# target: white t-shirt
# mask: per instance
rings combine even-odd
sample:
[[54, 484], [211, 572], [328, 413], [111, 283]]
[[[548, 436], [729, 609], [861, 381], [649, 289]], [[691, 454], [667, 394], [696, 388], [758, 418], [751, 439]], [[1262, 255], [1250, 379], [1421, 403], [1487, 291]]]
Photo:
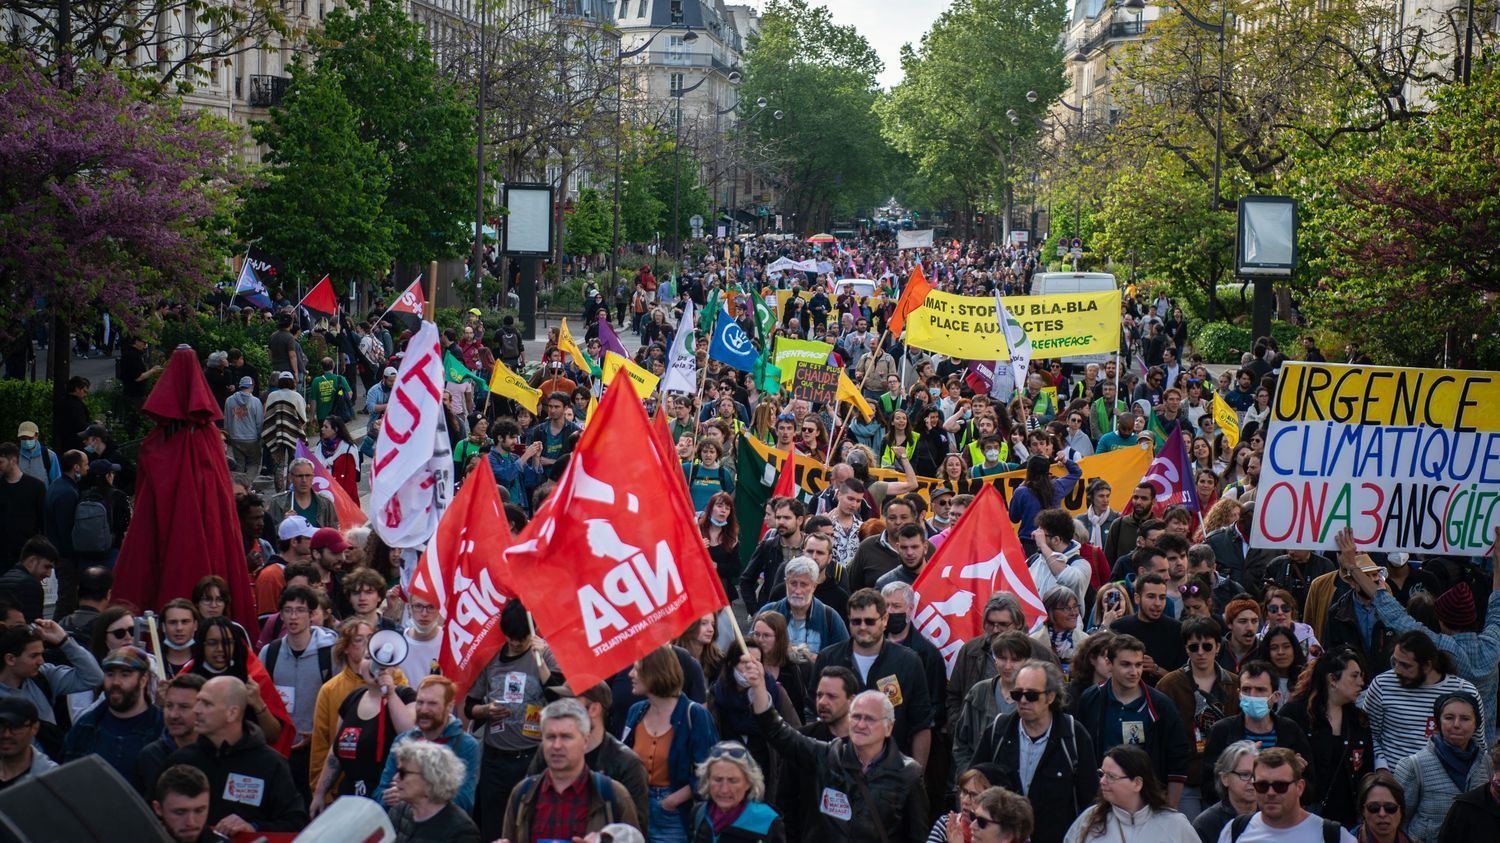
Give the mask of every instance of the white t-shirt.
[[868, 674], [877, 656], [874, 655], [866, 656], [851, 652], [856, 668], [862, 682], [866, 682]]
[[[1323, 843], [1323, 817], [1310, 813], [1300, 824], [1288, 829], [1274, 829], [1265, 825], [1258, 811], [1252, 818], [1236, 843]], [[1218, 839], [1219, 843], [1230, 843], [1232, 835], [1232, 822], [1224, 826]], [[1355, 843], [1355, 839], [1348, 830], [1340, 828], [1339, 843]]]
[[407, 658], [398, 666], [413, 687], [417, 686], [423, 677], [439, 672], [437, 667], [441, 648], [441, 633], [427, 641], [417, 640], [408, 630], [404, 632], [409, 647]]

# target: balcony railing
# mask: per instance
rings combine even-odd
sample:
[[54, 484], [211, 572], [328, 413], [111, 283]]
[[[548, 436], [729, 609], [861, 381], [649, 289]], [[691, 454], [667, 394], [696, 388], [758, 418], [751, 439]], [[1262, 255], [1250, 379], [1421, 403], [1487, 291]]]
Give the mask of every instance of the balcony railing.
[[1149, 23], [1148, 21], [1111, 22], [1107, 27], [1101, 27], [1098, 32], [1085, 42], [1082, 49], [1085, 54], [1091, 56], [1106, 44], [1110, 42], [1138, 36], [1144, 34]]
[[248, 102], [251, 107], [273, 107], [279, 105], [285, 95], [289, 81], [287, 77], [274, 75], [251, 75]]

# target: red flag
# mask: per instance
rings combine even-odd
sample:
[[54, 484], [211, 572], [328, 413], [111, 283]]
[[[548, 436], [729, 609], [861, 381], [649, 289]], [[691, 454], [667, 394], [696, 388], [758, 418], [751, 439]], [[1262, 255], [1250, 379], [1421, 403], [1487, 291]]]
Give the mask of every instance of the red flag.
[[383, 315], [381, 319], [392, 318], [414, 333], [418, 330], [424, 317], [426, 301], [422, 285], [422, 277], [418, 276]]
[[471, 474], [445, 513], [413, 573], [408, 592], [437, 606], [444, 620], [440, 657], [441, 670], [463, 693], [505, 642], [498, 623], [504, 603], [514, 595], [504, 554], [512, 539], [492, 471], [482, 470]]
[[357, 500], [351, 497], [341, 484], [337, 483], [322, 462], [314, 456], [304, 441], [298, 441], [295, 457], [300, 459], [305, 458], [312, 463], [315, 474], [313, 484], [314, 491], [331, 497], [334, 502], [340, 526], [345, 530], [366, 524], [369, 520]]
[[1003, 591], [1016, 595], [1022, 607], [1029, 627], [1046, 614], [1027, 564], [1027, 559], [999, 491], [991, 484], [986, 483], [912, 586], [920, 598], [913, 623], [941, 651], [950, 672], [962, 644], [984, 632], [982, 606], [994, 592]]
[[772, 498], [783, 497], [797, 497], [799, 490], [795, 477], [795, 468], [796, 456], [795, 449], [787, 452], [786, 457], [783, 461], [776, 483], [772, 491]]
[[331, 319], [339, 310], [338, 301], [332, 285], [330, 276], [326, 275], [304, 297], [299, 306], [315, 314]]
[[668, 460], [675, 459], [675, 444], [672, 440], [669, 425], [666, 418], [665, 406], [668, 399], [664, 392], [659, 394], [657, 407], [652, 422], [653, 431], [658, 438], [664, 454]]
[[919, 262], [913, 269], [906, 285], [903, 289], [897, 302], [895, 310], [886, 329], [893, 335], [900, 335], [904, 327], [906, 317], [922, 305], [933, 288], [925, 279]]
[[538, 514], [506, 555], [514, 581], [536, 589], [538, 599], [527, 601], [537, 627], [544, 636], [572, 687], [586, 688], [622, 670], [652, 650], [672, 640], [697, 618], [717, 611], [729, 603], [697, 527], [685, 482], [675, 455], [665, 451], [627, 381], [607, 391], [594, 413], [603, 421], [587, 426], [545, 511]]

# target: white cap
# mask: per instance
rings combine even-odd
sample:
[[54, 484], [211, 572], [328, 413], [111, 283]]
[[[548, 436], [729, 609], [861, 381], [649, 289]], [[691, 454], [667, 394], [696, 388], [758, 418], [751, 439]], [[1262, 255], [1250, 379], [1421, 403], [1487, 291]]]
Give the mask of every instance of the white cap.
[[383, 371], [382, 375], [385, 377], [395, 377], [398, 373], [397, 369], [393, 367], [387, 366]]
[[278, 539], [283, 542], [298, 538], [306, 538], [311, 539], [317, 531], [302, 515], [287, 515], [278, 526]]

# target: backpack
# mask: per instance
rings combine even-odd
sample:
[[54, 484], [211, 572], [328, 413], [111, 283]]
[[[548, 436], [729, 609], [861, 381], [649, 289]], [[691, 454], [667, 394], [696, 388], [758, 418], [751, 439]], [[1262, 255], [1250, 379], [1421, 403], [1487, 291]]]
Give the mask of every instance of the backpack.
[[101, 498], [94, 496], [85, 496], [80, 499], [75, 511], [75, 518], [70, 537], [75, 552], [86, 553], [106, 553], [113, 547], [113, 537], [108, 507]]
[[[595, 771], [590, 771], [590, 775], [593, 781], [594, 788], [604, 801], [606, 825], [614, 823], [618, 812], [618, 808], [612, 786], [613, 780], [601, 772]], [[539, 781], [542, 774], [534, 774], [525, 777], [516, 788], [511, 798], [523, 801], [530, 791]]]
[[[326, 646], [316, 649], [320, 679], [325, 683], [332, 677], [332, 646]], [[267, 674], [274, 681], [274, 673], [280, 654], [287, 646], [287, 642], [284, 637], [275, 642], [276, 646], [268, 648], [267, 657], [263, 665]]]
[[523, 354], [522, 336], [513, 329], [502, 329], [499, 339], [501, 357], [513, 359], [518, 358]]
[[[1334, 820], [1322, 818], [1322, 829], [1323, 843], [1339, 843], [1342, 827]], [[1257, 814], [1254, 813], [1235, 817], [1231, 822], [1230, 827], [1231, 832], [1230, 837], [1231, 843], [1236, 843], [1244, 832], [1251, 820]]]

